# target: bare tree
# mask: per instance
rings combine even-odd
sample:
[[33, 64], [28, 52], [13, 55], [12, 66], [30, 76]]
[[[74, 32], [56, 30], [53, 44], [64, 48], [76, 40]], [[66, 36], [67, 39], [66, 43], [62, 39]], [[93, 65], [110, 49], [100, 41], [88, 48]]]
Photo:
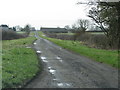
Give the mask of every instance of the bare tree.
[[64, 28], [68, 30], [70, 30], [71, 29], [69, 25], [66, 25]]
[[72, 27], [74, 34], [75, 32], [74, 37], [74, 41], [81, 35], [83, 35], [88, 28], [89, 24], [89, 21], [84, 19], [80, 19], [75, 23], [77, 24], [73, 24]]
[[24, 27], [24, 31], [26, 31], [26, 33], [28, 36], [30, 32], [30, 28], [31, 26], [29, 24]]
[[88, 29], [89, 23], [89, 21], [88, 20], [80, 19], [77, 21], [78, 27], [79, 29], [84, 32]]

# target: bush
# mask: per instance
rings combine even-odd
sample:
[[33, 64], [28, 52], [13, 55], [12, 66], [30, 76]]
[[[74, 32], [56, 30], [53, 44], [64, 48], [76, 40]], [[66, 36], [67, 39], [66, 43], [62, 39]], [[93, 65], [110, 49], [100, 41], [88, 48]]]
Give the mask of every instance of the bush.
[[107, 37], [103, 34], [91, 34], [84, 32], [86, 33], [80, 32], [75, 32], [75, 35], [69, 35], [59, 34], [61, 35], [54, 33], [46, 33], [46, 36], [53, 38], [55, 38], [65, 40], [72, 40], [76, 41], [74, 40], [80, 41], [84, 42], [82, 43], [90, 47], [102, 49], [112, 49], [118, 49], [118, 44], [117, 43], [119, 42], [115, 41], [114, 42], [114, 43], [112, 47], [112, 48], [111, 47], [109, 44], [109, 41]]
[[78, 37], [77, 38], [76, 40], [84, 42], [84, 44], [85, 44], [91, 47], [102, 49], [117, 49], [118, 48], [117, 45], [117, 41], [114, 41], [114, 43], [112, 47], [109, 45], [109, 41], [107, 37], [103, 34], [90, 34], [87, 33], [83, 34]]
[[51, 38], [55, 38], [65, 40], [73, 40], [73, 35], [69, 35], [59, 34], [61, 35], [54, 33], [45, 33], [46, 35], [47, 36]]
[[10, 40], [15, 39], [24, 38], [28, 35], [24, 34], [19, 34], [14, 31], [11, 30], [7, 31], [1, 31], [0, 29], [0, 33], [2, 33], [2, 40]]

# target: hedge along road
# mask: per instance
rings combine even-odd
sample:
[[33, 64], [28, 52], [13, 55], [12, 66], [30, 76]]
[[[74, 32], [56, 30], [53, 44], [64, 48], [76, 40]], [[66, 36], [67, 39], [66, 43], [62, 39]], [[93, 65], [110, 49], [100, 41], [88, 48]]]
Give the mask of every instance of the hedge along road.
[[105, 64], [99, 63], [89, 59], [83, 56], [78, 55], [61, 48], [62, 47], [60, 47], [45, 39], [39, 37], [37, 32], [36, 31], [35, 36], [37, 39], [34, 43], [34, 48], [35, 48], [37, 53], [39, 53], [39, 57], [41, 61], [42, 59], [43, 69], [44, 69], [40, 75], [39, 75], [27, 85], [26, 86], [25, 88], [117, 88], [118, 86], [118, 70], [112, 67]]

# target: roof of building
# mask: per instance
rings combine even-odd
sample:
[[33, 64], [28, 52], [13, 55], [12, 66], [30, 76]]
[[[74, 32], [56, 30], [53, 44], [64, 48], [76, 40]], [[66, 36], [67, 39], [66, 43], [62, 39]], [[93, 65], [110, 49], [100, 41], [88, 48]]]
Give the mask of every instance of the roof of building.
[[9, 27], [6, 25], [0, 25], [0, 27]]

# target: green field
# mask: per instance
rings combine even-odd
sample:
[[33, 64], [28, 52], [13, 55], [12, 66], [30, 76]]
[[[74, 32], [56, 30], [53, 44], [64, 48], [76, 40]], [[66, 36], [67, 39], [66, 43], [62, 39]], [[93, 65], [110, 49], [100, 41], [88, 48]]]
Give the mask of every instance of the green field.
[[[75, 33], [55, 33], [58, 35], [75, 35]], [[104, 32], [87, 32], [85, 33], [92, 34], [98, 34], [96, 35], [100, 34], [101, 35], [102, 34], [103, 36]]]
[[16, 33], [23, 34], [27, 32], [24, 31], [16, 31]]
[[44, 37], [42, 32], [39, 32], [39, 35], [43, 38], [47, 39], [64, 48], [72, 51], [79, 54], [90, 58], [99, 62], [108, 64], [114, 67], [118, 68], [120, 68], [120, 67], [118, 67], [118, 54], [117, 50], [114, 51], [110, 50], [106, 50], [91, 48], [84, 45], [80, 42], [78, 41], [64, 40], [56, 39], [52, 38]]
[[74, 35], [76, 33], [55, 33], [58, 35]]
[[35, 52], [32, 48], [25, 48], [32, 44], [33, 41], [36, 40], [34, 37], [27, 37], [27, 38], [12, 40], [6, 40], [2, 42], [2, 47], [3, 45], [2, 51], [3, 49], [2, 54], [2, 87], [5, 88], [13, 88], [20, 87], [27, 81], [34, 77], [38, 71], [40, 71], [41, 68], [40, 68], [37, 56]]
[[103, 36], [104, 32], [88, 32], [86, 33], [93, 34], [98, 34], [96, 35], [101, 34], [102, 34]]

